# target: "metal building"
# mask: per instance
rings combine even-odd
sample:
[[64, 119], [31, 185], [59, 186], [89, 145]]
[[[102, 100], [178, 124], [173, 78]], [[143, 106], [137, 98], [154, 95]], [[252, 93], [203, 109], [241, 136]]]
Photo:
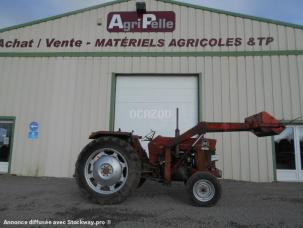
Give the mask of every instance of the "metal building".
[[0, 30], [0, 171], [19, 175], [69, 177], [73, 174], [75, 160], [82, 147], [88, 142], [88, 136], [93, 130], [110, 129], [134, 130], [139, 134], [147, 134], [151, 128], [162, 134], [173, 135], [175, 126], [175, 108], [180, 107], [181, 131], [185, 131], [199, 121], [243, 121], [246, 116], [265, 110], [290, 126], [278, 137], [257, 138], [252, 133], [227, 133], [210, 135], [218, 140], [217, 153], [221, 156], [218, 165], [223, 171], [224, 178], [230, 179], [263, 182], [277, 180], [303, 181], [303, 129], [300, 125], [303, 113], [303, 26], [222, 11], [168, 0], [144, 0], [142, 5], [133, 0], [121, 0]]

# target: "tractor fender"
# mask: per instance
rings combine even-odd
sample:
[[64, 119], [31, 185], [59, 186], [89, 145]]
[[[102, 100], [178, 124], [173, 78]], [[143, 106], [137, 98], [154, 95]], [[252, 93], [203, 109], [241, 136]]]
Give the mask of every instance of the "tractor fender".
[[93, 139], [95, 140], [102, 137], [116, 137], [125, 141], [129, 143], [134, 149], [141, 159], [147, 159], [147, 157], [146, 153], [142, 147], [139, 141], [142, 137], [137, 135], [133, 135], [133, 133], [131, 132], [113, 131], [95, 131], [97, 132], [92, 132], [89, 137], [89, 139]]
[[122, 139], [127, 140], [135, 136], [131, 133], [133, 132], [129, 132], [113, 131], [95, 131], [97, 132], [92, 132], [89, 137], [89, 139], [96, 139], [101, 137], [112, 136], [117, 137]]

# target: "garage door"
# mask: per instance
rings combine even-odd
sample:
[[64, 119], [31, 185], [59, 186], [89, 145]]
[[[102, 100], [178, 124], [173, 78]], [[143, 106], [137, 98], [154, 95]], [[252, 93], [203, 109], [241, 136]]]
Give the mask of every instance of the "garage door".
[[160, 134], [161, 135], [174, 136], [174, 132], [176, 124], [176, 108], [179, 107], [179, 126], [181, 133], [195, 125], [198, 121], [198, 77], [194, 76], [118, 76], [116, 83], [115, 119], [114, 126], [115, 130], [130, 131], [134, 130], [135, 134], [141, 135], [143, 136], [150, 132], [151, 129], [156, 131], [156, 135]]

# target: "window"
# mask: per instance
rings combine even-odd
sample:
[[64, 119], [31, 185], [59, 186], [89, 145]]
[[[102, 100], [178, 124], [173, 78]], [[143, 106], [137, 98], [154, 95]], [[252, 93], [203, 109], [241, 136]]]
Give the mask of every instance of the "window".
[[281, 134], [274, 137], [275, 148], [276, 162], [277, 176], [277, 180], [282, 181], [303, 181], [303, 125], [289, 125]]

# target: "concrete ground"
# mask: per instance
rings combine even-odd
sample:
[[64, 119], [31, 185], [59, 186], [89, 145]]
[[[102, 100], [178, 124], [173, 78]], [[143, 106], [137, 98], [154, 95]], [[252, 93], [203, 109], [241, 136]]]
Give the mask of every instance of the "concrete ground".
[[[222, 198], [216, 206], [209, 208], [199, 208], [190, 205], [185, 190], [183, 183], [174, 183], [170, 188], [154, 182], [147, 182], [122, 204], [108, 206], [95, 205], [82, 196], [74, 180], [67, 178], [41, 178], [0, 175], [0, 227], [16, 227], [12, 225], [3, 225], [9, 223], [26, 222], [34, 224], [39, 222], [40, 224], [33, 227], [46, 227], [45, 225], [41, 225], [41, 221], [57, 222], [68, 224], [83, 224], [81, 225], [70, 225], [70, 227], [97, 227], [85, 223], [92, 221], [99, 221], [98, 227], [194, 227], [235, 227], [239, 228], [252, 227], [303, 227], [303, 183], [253, 183], [223, 180], [222, 184], [223, 192]], [[67, 225], [54, 225], [50, 227], [64, 227]], [[26, 227], [21, 225], [17, 227]]]

